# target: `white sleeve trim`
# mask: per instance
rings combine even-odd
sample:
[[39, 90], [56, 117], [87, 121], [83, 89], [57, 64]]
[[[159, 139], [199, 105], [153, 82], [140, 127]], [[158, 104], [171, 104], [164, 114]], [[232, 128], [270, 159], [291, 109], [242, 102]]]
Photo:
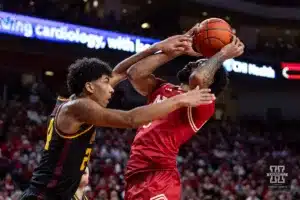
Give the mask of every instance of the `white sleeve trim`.
[[193, 119], [192, 112], [192, 107], [188, 107], [187, 110], [187, 114], [189, 122], [190, 125], [193, 131], [195, 132], [199, 131], [208, 120], [204, 121], [201, 126], [197, 128], [197, 127]]
[[160, 194], [154, 197], [151, 197], [150, 200], [168, 200], [168, 198], [164, 195], [166, 194]]

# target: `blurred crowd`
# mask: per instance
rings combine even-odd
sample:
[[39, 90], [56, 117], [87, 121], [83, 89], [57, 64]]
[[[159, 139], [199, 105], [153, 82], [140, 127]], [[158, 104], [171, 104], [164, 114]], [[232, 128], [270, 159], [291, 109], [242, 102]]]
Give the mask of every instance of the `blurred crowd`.
[[[0, 0], [0, 10], [32, 16], [84, 25], [108, 30], [112, 30], [126, 33], [140, 35], [156, 38], [164, 38], [174, 34], [178, 34], [192, 26], [191, 22], [182, 23], [181, 16], [185, 16], [179, 8], [185, 7], [170, 0], [160, 1], [154, 1], [148, 0], [137, 2], [134, 9], [125, 8], [122, 4], [118, 11], [105, 7], [105, 1], [99, 0], [75, 0], [71, 1], [65, 0], [27, 0], [23, 1], [17, 0]], [[238, 35], [241, 27], [252, 27], [251, 37], [247, 39], [252, 41], [245, 56], [263, 60], [275, 61], [288, 60], [295, 60], [299, 54], [299, 49], [300, 39], [298, 31], [293, 27], [288, 28], [285, 24], [293, 24], [290, 26], [296, 26], [291, 22], [285, 23], [281, 21], [271, 20], [271, 25], [265, 25], [261, 23], [261, 18], [255, 18], [251, 15], [252, 22], [247, 24], [240, 19], [246, 18], [235, 13], [231, 13], [234, 17], [228, 21], [237, 31]], [[217, 17], [226, 18], [220, 14], [215, 14], [209, 17], [205, 11], [206, 15], [195, 18], [195, 24], [197, 19], [200, 21], [210, 17]], [[199, 3], [199, 10], [210, 10], [209, 12], [225, 13], [223, 11], [205, 7]], [[147, 28], [140, 26], [146, 22], [148, 23]], [[275, 27], [276, 33], [271, 30]], [[252, 24], [260, 24], [256, 26]]]
[[[273, 123], [263, 121], [254, 121], [250, 116], [250, 119], [239, 119], [238, 122], [228, 119], [220, 121], [212, 120], [201, 129], [197, 135], [181, 148], [177, 161], [182, 180], [183, 190], [182, 200], [300, 200], [300, 149], [296, 147], [300, 140], [297, 128], [298, 122], [284, 123], [277, 121]], [[7, 102], [0, 102], [0, 200], [17, 200], [24, 189], [27, 187], [33, 171], [40, 161], [46, 135], [47, 123], [47, 117], [53, 105], [49, 102], [42, 101], [38, 95], [31, 94], [27, 91], [20, 95], [12, 95]], [[6, 1], [0, 0], [0, 9], [2, 10], [64, 21], [111, 30], [115, 30], [129, 33], [147, 35], [152, 37], [165, 35], [162, 28], [152, 27], [148, 31], [141, 29], [140, 24], [142, 17], [134, 15], [127, 16], [125, 10], [121, 11], [123, 16], [119, 20], [113, 12], [100, 12], [99, 7], [94, 6], [93, 1], [76, 0], [71, 3], [58, 0], [12, 0]], [[100, 200], [122, 200], [124, 195], [124, 172], [129, 154], [131, 143], [135, 135], [135, 130], [108, 129], [98, 128], [96, 142], [89, 165], [91, 171], [90, 182], [85, 191], [89, 199]], [[269, 167], [272, 163], [286, 165], [287, 179], [287, 187], [281, 190], [271, 190], [270, 178], [265, 175], [269, 171]], [[263, 58], [268, 50], [271, 56], [281, 57], [286, 53], [294, 57], [291, 48], [279, 40], [273, 45], [264, 40], [259, 43], [255, 52], [255, 57], [262, 49]], [[170, 36], [172, 31], [177, 32], [180, 28], [173, 24], [164, 27]], [[157, 17], [158, 21], [164, 17]], [[175, 30], [170, 30], [171, 26]]]
[[[300, 155], [297, 151], [297, 131], [291, 125], [276, 127], [272, 125], [263, 124], [257, 121], [242, 120], [238, 123], [228, 120], [219, 121], [212, 120], [190, 141], [182, 147], [178, 157], [178, 167], [181, 174], [183, 189], [183, 200], [211, 200], [215, 199], [222, 200], [295, 200], [300, 199]], [[47, 106], [40, 101], [38, 96], [32, 95], [23, 99], [17, 94], [1, 108], [0, 123], [0, 200], [16, 200], [27, 186], [33, 171], [41, 158], [41, 152], [43, 148], [46, 131], [47, 113]], [[130, 146], [135, 134], [135, 130], [103, 129], [98, 129], [95, 147], [89, 164], [91, 169], [90, 182], [85, 191], [88, 197], [95, 200], [122, 200], [124, 193], [124, 171], [129, 154]], [[269, 177], [265, 177], [272, 159], [286, 166], [288, 186], [282, 191], [270, 190]]]
[[[8, 1], [0, 1], [1, 9], [5, 11], [44, 18], [49, 19], [73, 23], [74, 24], [79, 24], [103, 29], [112, 30], [134, 34], [143, 35], [147, 35], [153, 37], [162, 37], [163, 30], [155, 28], [155, 26], [150, 29], [144, 29], [140, 27], [143, 22], [143, 18], [140, 13], [136, 12], [129, 13], [125, 8], [120, 10], [120, 14], [116, 14], [116, 10], [110, 10], [106, 9], [101, 0], [75, 0], [71, 1], [65, 0], [27, 0], [23, 1], [17, 0], [12, 0]], [[171, 30], [169, 27], [169, 31]]]

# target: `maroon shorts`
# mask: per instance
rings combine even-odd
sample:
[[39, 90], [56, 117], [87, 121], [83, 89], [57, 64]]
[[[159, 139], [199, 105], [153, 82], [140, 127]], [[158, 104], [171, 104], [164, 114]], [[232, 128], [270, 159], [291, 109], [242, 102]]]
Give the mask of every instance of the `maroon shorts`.
[[181, 196], [181, 190], [180, 177], [178, 171], [174, 169], [169, 171], [160, 171], [144, 172], [138, 173], [130, 177], [126, 182], [125, 196], [125, 200], [180, 200]]

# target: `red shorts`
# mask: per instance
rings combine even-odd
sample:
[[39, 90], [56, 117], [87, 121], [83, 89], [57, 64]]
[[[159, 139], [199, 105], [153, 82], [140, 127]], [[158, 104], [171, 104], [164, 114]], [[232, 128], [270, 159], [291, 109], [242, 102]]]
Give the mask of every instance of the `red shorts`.
[[125, 200], [180, 200], [181, 196], [181, 189], [180, 178], [179, 174], [177, 170], [172, 170], [168, 171], [162, 171], [144, 172], [136, 174], [132, 176], [126, 181], [125, 196]]

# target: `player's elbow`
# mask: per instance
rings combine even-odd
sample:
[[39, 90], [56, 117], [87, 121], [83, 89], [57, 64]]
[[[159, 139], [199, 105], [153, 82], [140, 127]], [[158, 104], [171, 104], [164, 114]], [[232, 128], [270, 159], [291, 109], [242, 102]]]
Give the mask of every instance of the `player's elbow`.
[[134, 65], [130, 67], [126, 72], [127, 77], [131, 80], [137, 80], [141, 78], [140, 74], [135, 66], [136, 65]]

